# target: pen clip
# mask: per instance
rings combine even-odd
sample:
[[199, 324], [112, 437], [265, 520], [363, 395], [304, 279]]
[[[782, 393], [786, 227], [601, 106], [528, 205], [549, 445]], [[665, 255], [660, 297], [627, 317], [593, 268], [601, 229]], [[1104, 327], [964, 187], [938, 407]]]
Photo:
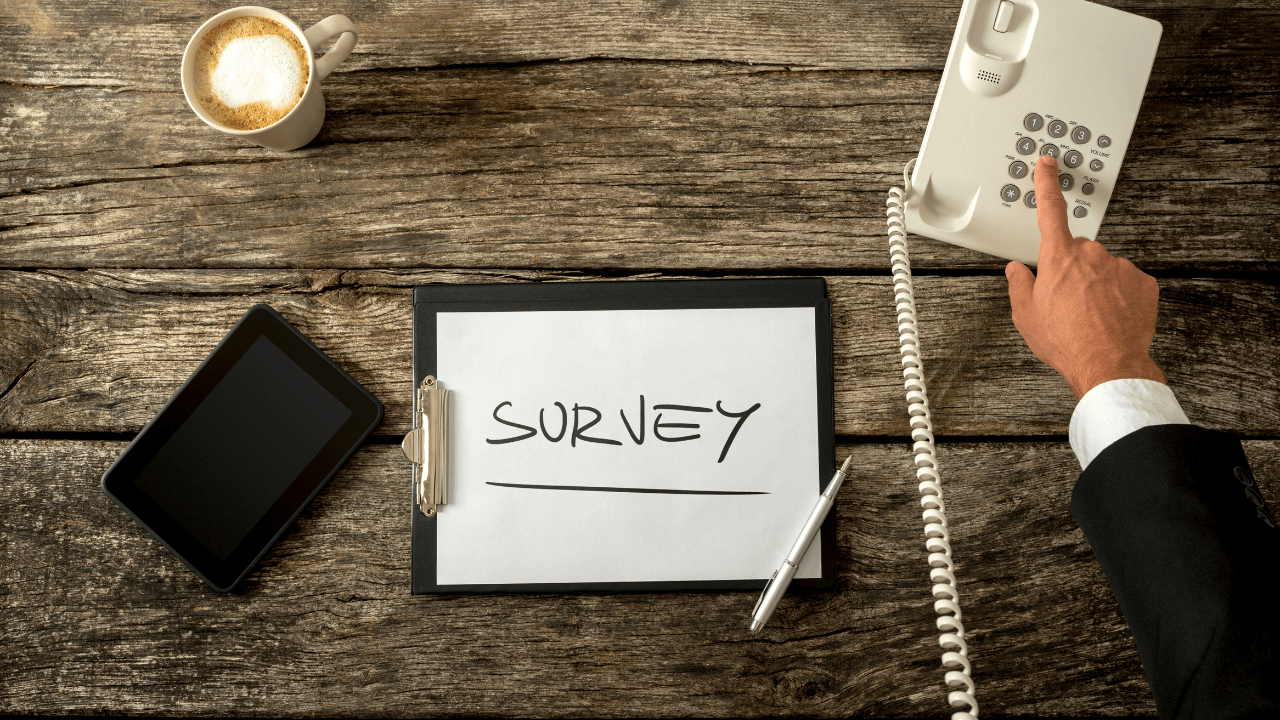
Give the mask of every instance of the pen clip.
[[769, 588], [776, 579], [778, 573], [781, 568], [779, 570], [775, 570], [773, 574], [767, 582], [762, 591], [752, 612], [753, 617], [755, 615], [764, 599]]

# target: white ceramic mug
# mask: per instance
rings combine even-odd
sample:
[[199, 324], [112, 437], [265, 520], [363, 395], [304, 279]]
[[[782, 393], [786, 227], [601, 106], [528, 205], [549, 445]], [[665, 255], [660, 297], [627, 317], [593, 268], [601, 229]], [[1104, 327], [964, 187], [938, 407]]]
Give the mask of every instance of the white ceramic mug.
[[[207, 20], [195, 33], [184, 51], [181, 69], [182, 88], [189, 106], [202, 120], [215, 129], [273, 150], [283, 151], [295, 149], [307, 144], [317, 135], [324, 120], [325, 106], [319, 80], [328, 76], [351, 52], [357, 42], [357, 31], [352, 22], [344, 15], [331, 15], [304, 31], [288, 17], [266, 7], [244, 6], [224, 11]], [[275, 20], [291, 30], [302, 44], [310, 60], [308, 77], [303, 96], [288, 114], [267, 127], [251, 130], [236, 130], [219, 123], [199, 104], [195, 90], [195, 61], [200, 39], [212, 28], [225, 21], [244, 16], [256, 16]], [[342, 35], [330, 50], [318, 60], [314, 58], [315, 51], [323, 42], [337, 35]]]

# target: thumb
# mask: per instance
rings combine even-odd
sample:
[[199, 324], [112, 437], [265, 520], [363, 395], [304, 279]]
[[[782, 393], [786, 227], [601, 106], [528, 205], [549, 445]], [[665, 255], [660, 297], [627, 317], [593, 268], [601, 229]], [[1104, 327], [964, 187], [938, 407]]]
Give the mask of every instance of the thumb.
[[1028, 267], [1021, 262], [1013, 261], [1008, 264], [1005, 270], [1008, 281], [1008, 289], [1012, 311], [1016, 327], [1018, 318], [1024, 317], [1030, 306], [1032, 299], [1035, 281], [1035, 277]]

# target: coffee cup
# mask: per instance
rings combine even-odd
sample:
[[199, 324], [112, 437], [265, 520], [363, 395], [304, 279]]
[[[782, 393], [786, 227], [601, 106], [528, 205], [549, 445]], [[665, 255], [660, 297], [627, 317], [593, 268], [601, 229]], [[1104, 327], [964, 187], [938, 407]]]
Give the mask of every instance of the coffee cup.
[[[190, 107], [202, 120], [215, 129], [272, 150], [285, 151], [302, 147], [316, 137], [324, 120], [325, 104], [320, 84], [351, 52], [357, 41], [356, 27], [344, 15], [331, 15], [304, 31], [288, 17], [271, 9], [253, 6], [243, 6], [221, 12], [203, 23], [186, 46], [182, 59], [181, 80], [184, 94]], [[211, 68], [197, 65], [201, 61], [208, 65], [208, 47], [201, 48], [207, 35], [236, 18], [263, 18], [274, 21], [287, 30], [286, 40], [296, 39], [299, 58], [295, 67], [300, 96], [286, 113], [263, 126], [238, 129], [230, 125], [225, 113], [221, 116], [225, 123], [201, 102], [202, 95], [209, 103], [210, 89], [204, 86]], [[254, 56], [244, 52], [245, 45], [241, 44], [233, 50], [230, 45], [217, 51], [221, 54], [213, 59], [214, 64], [231, 58], [224, 57], [230, 53], [249, 62]], [[316, 49], [327, 40], [340, 35], [333, 47], [321, 58], [314, 57]], [[229, 102], [245, 101], [266, 102], [269, 98], [240, 97]], [[253, 68], [243, 68], [241, 75], [252, 72]], [[291, 47], [294, 43], [276, 43], [282, 47]], [[252, 94], [257, 86], [251, 83], [248, 92]], [[233, 82], [237, 76], [233, 75], [223, 82]], [[244, 91], [243, 82], [237, 88]]]

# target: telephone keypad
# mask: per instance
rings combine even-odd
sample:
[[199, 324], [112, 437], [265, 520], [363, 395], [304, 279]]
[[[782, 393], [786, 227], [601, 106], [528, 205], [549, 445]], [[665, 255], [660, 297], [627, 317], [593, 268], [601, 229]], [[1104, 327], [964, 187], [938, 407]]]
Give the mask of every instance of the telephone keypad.
[[[1069, 137], [1069, 142], [1078, 147], [1084, 146], [1092, 140], [1101, 148], [1109, 148], [1113, 142], [1108, 135], [1093, 136], [1092, 131], [1084, 125], [1070, 125], [1064, 120], [1054, 119], [1047, 123], [1042, 115], [1030, 112], [1023, 117], [1022, 125], [1026, 130], [1037, 132], [1043, 129], [1052, 138]], [[1021, 136], [1016, 140], [1015, 149], [1019, 155], [1032, 155], [1039, 144], [1039, 156], [1049, 155], [1057, 159], [1069, 169], [1080, 168], [1086, 164], [1087, 155], [1080, 150], [1063, 148], [1057, 144], [1046, 142], [1040, 145], [1036, 137]], [[1037, 206], [1034, 189], [1029, 189], [1024, 193], [1016, 184], [1008, 183], [1001, 188], [1001, 199], [1010, 204], [1021, 198], [1025, 207], [1034, 210]], [[1007, 167], [1008, 175], [1017, 181], [1029, 176], [1034, 179], [1035, 168], [1020, 160], [1014, 160]], [[1076, 179], [1071, 173], [1059, 173], [1059, 185], [1063, 192], [1071, 191], [1075, 186]], [[1083, 195], [1093, 195], [1096, 190], [1095, 182], [1085, 182], [1078, 188]], [[1101, 172], [1105, 165], [1102, 159], [1091, 159], [1087, 164], [1090, 171]], [[1071, 211], [1074, 218], [1085, 218], [1088, 214], [1088, 207], [1077, 206]]]

